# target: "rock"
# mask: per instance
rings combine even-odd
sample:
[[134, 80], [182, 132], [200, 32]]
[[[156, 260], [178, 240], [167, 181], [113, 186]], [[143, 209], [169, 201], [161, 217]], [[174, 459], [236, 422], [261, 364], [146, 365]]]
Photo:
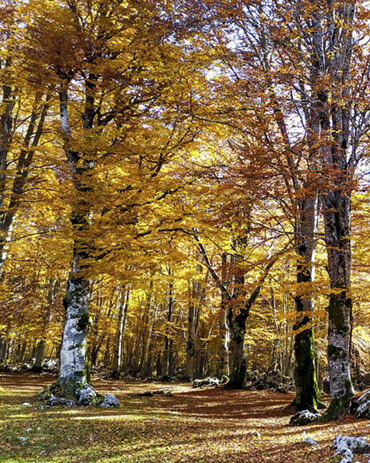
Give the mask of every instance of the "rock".
[[59, 402], [61, 403], [59, 404], [65, 406], [69, 407], [73, 407], [75, 405], [75, 401], [73, 400], [69, 400], [66, 398], [62, 397]]
[[217, 387], [220, 385], [220, 381], [218, 378], [206, 377], [208, 378], [200, 379], [195, 379], [193, 382], [193, 388], [199, 388], [207, 386], [212, 386]]
[[312, 445], [316, 445], [318, 444], [317, 441], [316, 441], [313, 439], [308, 437], [304, 439], [303, 442], [304, 443], [306, 443]]
[[104, 398], [101, 404], [100, 403], [100, 407], [107, 408], [115, 408], [120, 407], [120, 402], [118, 398], [113, 394], [112, 394], [109, 393], [104, 395]]
[[311, 412], [308, 410], [304, 410], [295, 414], [290, 420], [289, 424], [292, 425], [296, 425], [300, 426], [309, 424], [318, 421], [321, 416], [319, 412], [315, 413]]
[[26, 406], [31, 406], [31, 404], [27, 402], [25, 402], [21, 405]]
[[27, 437], [23, 436], [18, 436], [18, 439], [24, 443], [28, 442], [27, 441]]
[[274, 370], [262, 373], [254, 371], [247, 374], [246, 380], [245, 387], [250, 390], [264, 390], [271, 389], [281, 393], [286, 393], [290, 391], [295, 389], [293, 378], [283, 375], [278, 369]]
[[343, 448], [336, 452], [335, 456], [340, 455], [342, 455], [344, 459], [348, 459], [348, 460], [352, 461], [353, 457], [353, 452], [348, 448]]
[[360, 396], [353, 399], [352, 400], [350, 405], [350, 409], [349, 409], [351, 414], [355, 415], [356, 418], [366, 418], [370, 419], [370, 390], [368, 390]]
[[338, 435], [335, 439], [333, 445], [334, 450], [336, 450], [336, 455], [340, 455], [344, 454], [346, 457], [346, 451], [349, 450], [352, 454], [357, 453], [362, 454], [370, 452], [370, 444], [362, 437], [354, 437]]
[[51, 406], [56, 406], [60, 404], [60, 400], [57, 396], [52, 393], [51, 393], [49, 398], [46, 403], [46, 405]]
[[91, 385], [90, 384], [86, 384], [81, 388], [77, 389], [76, 394], [77, 400], [77, 404], [80, 405], [87, 406], [92, 405], [96, 403], [97, 395], [95, 391]]

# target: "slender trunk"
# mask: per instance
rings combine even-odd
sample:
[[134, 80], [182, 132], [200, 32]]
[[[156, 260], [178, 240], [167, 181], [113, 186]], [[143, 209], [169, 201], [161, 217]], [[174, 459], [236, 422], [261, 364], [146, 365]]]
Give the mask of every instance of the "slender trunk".
[[152, 367], [153, 357], [151, 348], [153, 331], [157, 316], [158, 305], [156, 304], [153, 308], [149, 329], [146, 340], [145, 349], [146, 354], [141, 370], [142, 376], [147, 377], [152, 376]]
[[104, 332], [98, 339], [91, 349], [91, 365], [92, 367], [96, 366], [98, 355], [99, 352], [103, 343], [105, 336]]
[[[224, 375], [228, 377], [230, 373], [229, 358], [230, 352], [229, 354], [230, 333], [228, 329], [227, 322], [227, 296], [224, 290], [221, 294], [221, 305], [218, 322], [219, 322], [220, 343], [219, 360], [219, 372], [220, 376]], [[223, 252], [222, 257], [222, 271], [221, 276], [224, 287], [226, 288], [228, 287], [227, 276], [228, 275], [227, 268], [227, 254]]]
[[166, 332], [164, 342], [164, 348], [162, 360], [161, 372], [162, 376], [169, 376], [170, 368], [170, 364], [172, 353], [171, 332], [170, 325], [172, 320], [174, 297], [173, 299], [174, 292], [173, 284], [171, 281], [169, 285], [168, 301], [167, 324], [166, 328]]
[[0, 168], [4, 170], [0, 177], [0, 203], [1, 207], [0, 218], [0, 280], [3, 276], [3, 267], [7, 257], [8, 251], [8, 245], [12, 236], [12, 228], [17, 212], [19, 208], [34, 157], [35, 150], [38, 145], [43, 132], [44, 124], [47, 115], [48, 107], [48, 103], [42, 103], [41, 95], [36, 95], [29, 123], [24, 138], [23, 143], [17, 163], [16, 170], [16, 174], [12, 184], [8, 186], [11, 190], [11, 195], [9, 200], [5, 206], [4, 201], [4, 191], [7, 185], [5, 172], [8, 164], [7, 156], [13, 138], [11, 129], [13, 123], [11, 115], [14, 103], [11, 94], [11, 90], [6, 85], [3, 89], [3, 102], [6, 107], [4, 114], [0, 118]]
[[230, 333], [227, 327], [227, 314], [224, 302], [222, 304], [221, 309], [219, 315], [219, 321], [220, 344], [219, 355], [219, 376], [229, 376], [230, 372], [229, 359], [230, 352], [229, 351], [230, 337]]
[[122, 349], [123, 335], [125, 328], [126, 324], [128, 307], [129, 299], [129, 295], [130, 291], [128, 289], [123, 296], [119, 306], [118, 321], [118, 328], [115, 342], [113, 364], [113, 377], [118, 378], [120, 374], [122, 367]]
[[44, 359], [46, 344], [45, 340], [39, 340], [37, 343], [35, 357], [35, 361], [32, 370], [36, 372], [42, 372], [42, 364]]
[[5, 339], [4, 338], [0, 338], [0, 362], [5, 362], [6, 360], [6, 355], [7, 344]]
[[199, 308], [196, 306], [199, 304], [201, 295], [201, 288], [198, 280], [193, 280], [190, 284], [190, 298], [188, 312], [188, 324], [186, 344], [186, 377], [192, 380], [194, 379], [195, 363], [195, 357], [196, 341], [199, 323]]
[[110, 366], [111, 364], [110, 357], [111, 359], [111, 336], [108, 336], [106, 340], [104, 356], [103, 362], [103, 366], [106, 368]]

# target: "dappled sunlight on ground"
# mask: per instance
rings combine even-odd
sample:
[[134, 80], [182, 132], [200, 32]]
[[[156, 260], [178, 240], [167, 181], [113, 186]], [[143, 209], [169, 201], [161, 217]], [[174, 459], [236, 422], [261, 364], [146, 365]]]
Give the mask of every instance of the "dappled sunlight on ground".
[[[93, 381], [94, 386], [100, 394], [111, 392], [121, 399], [122, 408], [108, 410], [95, 407], [86, 408], [82, 407], [72, 408], [54, 407], [42, 409], [35, 395], [55, 380], [55, 376], [21, 373], [0, 375], [0, 463], [33, 463], [37, 462], [60, 463], [182, 463], [317, 463], [333, 461], [332, 441], [337, 434], [370, 436], [370, 424], [368, 420], [355, 421], [349, 417], [333, 423], [312, 425], [301, 428], [288, 426], [289, 420], [294, 411], [290, 404], [294, 398], [294, 394], [281, 394], [268, 391], [229, 391], [221, 389], [192, 389], [190, 383], [170, 384], [100, 380]], [[172, 392], [173, 396], [156, 395], [148, 397], [138, 397], [137, 393], [159, 390]], [[305, 436], [317, 440], [318, 445], [312, 446], [303, 443]], [[360, 456], [353, 461], [367, 463], [368, 457]], [[31, 406], [23, 406], [22, 402], [28, 402]]]

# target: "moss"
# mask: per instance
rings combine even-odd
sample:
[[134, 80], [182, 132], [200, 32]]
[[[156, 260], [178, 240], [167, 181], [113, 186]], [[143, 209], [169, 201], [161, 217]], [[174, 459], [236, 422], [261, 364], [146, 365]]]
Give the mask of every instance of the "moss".
[[[320, 404], [320, 394], [315, 367], [314, 342], [313, 330], [311, 327], [299, 332], [296, 336], [295, 341], [296, 371], [295, 369], [296, 392], [295, 408], [297, 412], [308, 409], [312, 412], [317, 412]], [[306, 317], [301, 322], [297, 328], [306, 325], [310, 320]]]
[[89, 323], [89, 315], [88, 313], [84, 313], [79, 316], [79, 317], [77, 325], [77, 329], [80, 331], [84, 331], [86, 330]]
[[88, 357], [89, 356], [85, 355], [84, 369], [84, 373], [85, 381], [90, 384], [91, 382], [90, 367], [89, 369]]
[[329, 421], [337, 419], [344, 414], [353, 396], [352, 382], [349, 380], [345, 381], [346, 390], [342, 397], [337, 397], [332, 399], [328, 408], [325, 413], [322, 417], [320, 421], [325, 423]]
[[328, 347], [328, 355], [329, 359], [335, 360], [339, 359], [343, 357], [343, 350], [340, 348], [331, 344], [329, 344]]
[[347, 400], [343, 398], [333, 398], [328, 408], [325, 413], [321, 416], [320, 422], [325, 423], [330, 422], [328, 421], [336, 420], [341, 416], [343, 415], [346, 409]]

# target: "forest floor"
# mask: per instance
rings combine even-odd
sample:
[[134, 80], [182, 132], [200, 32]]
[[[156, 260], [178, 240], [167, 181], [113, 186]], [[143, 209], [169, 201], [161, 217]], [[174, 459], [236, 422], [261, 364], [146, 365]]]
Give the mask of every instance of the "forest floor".
[[[100, 394], [111, 392], [119, 397], [122, 407], [118, 409], [106, 409], [95, 407], [64, 408], [60, 406], [41, 409], [41, 403], [37, 401], [35, 395], [56, 378], [52, 376], [27, 373], [0, 373], [0, 463], [48, 462], [53, 463], [217, 463], [312, 463], [335, 462], [332, 446], [334, 438], [339, 434], [370, 438], [370, 420], [355, 420], [350, 417], [326, 424], [315, 424], [303, 427], [292, 427], [287, 424], [294, 411], [289, 405], [295, 394], [282, 394], [269, 391], [249, 391], [245, 390], [229, 391], [220, 388], [192, 389], [189, 383], [166, 384], [142, 382], [128, 382], [98, 379], [92, 383]], [[136, 394], [150, 390], [172, 391], [173, 396], [155, 395], [151, 397], [141, 397]], [[318, 442], [314, 446], [302, 442], [308, 436]], [[355, 456], [354, 461], [367, 463], [370, 457]]]

